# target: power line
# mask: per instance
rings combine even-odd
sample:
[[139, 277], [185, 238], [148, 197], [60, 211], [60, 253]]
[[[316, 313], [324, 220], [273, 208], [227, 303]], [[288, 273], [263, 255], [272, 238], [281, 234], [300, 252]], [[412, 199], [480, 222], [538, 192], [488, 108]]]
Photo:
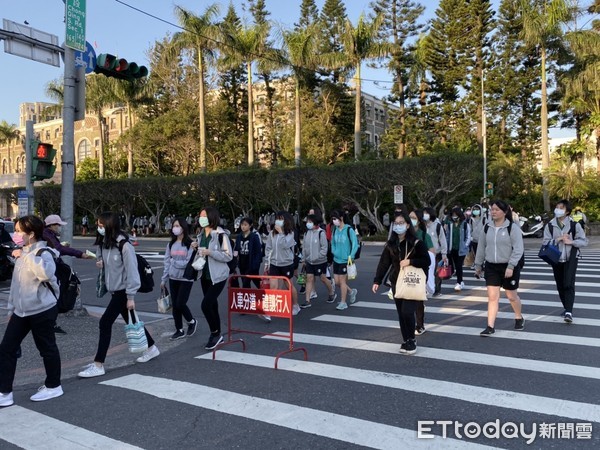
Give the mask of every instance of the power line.
[[[238, 50], [235, 46], [200, 34], [193, 30], [189, 30], [182, 26], [151, 13], [129, 4], [121, 0], [115, 0], [116, 2], [137, 12], [181, 30], [196, 35], [221, 46], [228, 47], [234, 50]], [[254, 57], [266, 59], [272, 62], [280, 63], [283, 61], [276, 60], [267, 56], [250, 52], [248, 54]], [[360, 81], [379, 83], [386, 83], [393, 84], [395, 81], [385, 80], [381, 80], [362, 78], [361, 76]], [[305, 68], [301, 66], [297, 66], [287, 61], [283, 63], [297, 70], [303, 70], [317, 72], [314, 70]]]

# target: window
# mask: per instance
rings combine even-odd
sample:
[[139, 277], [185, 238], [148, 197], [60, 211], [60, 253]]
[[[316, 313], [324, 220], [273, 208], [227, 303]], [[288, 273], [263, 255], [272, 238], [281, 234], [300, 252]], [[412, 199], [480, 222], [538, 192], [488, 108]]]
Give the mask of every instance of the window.
[[116, 127], [116, 118], [112, 117], [110, 119], [110, 129], [115, 129]]
[[54, 131], [54, 138], [58, 138], [60, 134], [60, 128], [56, 128]]
[[7, 174], [8, 172], [8, 163], [6, 159], [3, 159], [2, 162], [2, 174]]
[[80, 162], [87, 158], [91, 157], [91, 143], [86, 138], [79, 143], [77, 150], [77, 161]]
[[370, 144], [371, 144], [371, 133], [367, 132], [366, 131], [367, 143]]
[[100, 139], [98, 138], [97, 137], [94, 141], [94, 147], [98, 148], [99, 146], [100, 148]]

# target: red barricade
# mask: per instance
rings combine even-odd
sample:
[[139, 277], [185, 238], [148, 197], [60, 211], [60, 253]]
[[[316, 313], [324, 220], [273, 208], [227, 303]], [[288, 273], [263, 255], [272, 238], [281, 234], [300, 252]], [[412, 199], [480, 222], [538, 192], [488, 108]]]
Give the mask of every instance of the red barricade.
[[[293, 333], [292, 293], [290, 280], [286, 277], [262, 275], [231, 275], [228, 280], [228, 292], [227, 296], [228, 310], [228, 324], [227, 341], [221, 344], [213, 350], [213, 359], [217, 358], [215, 352], [224, 346], [237, 342], [242, 343], [243, 351], [247, 350], [243, 339], [232, 339], [233, 333], [248, 333], [289, 339], [289, 348], [276, 354], [274, 367], [277, 369], [279, 358], [285, 354], [300, 351], [304, 352], [304, 361], [308, 358], [306, 348], [294, 348]], [[268, 315], [274, 318], [283, 318], [289, 320], [289, 334], [275, 334], [232, 327], [232, 314], [263, 315]], [[242, 288], [231, 285], [233, 280], [240, 280], [245, 278], [261, 280], [261, 288]], [[266, 280], [281, 280], [287, 289], [277, 289], [263, 288], [266, 284]]]

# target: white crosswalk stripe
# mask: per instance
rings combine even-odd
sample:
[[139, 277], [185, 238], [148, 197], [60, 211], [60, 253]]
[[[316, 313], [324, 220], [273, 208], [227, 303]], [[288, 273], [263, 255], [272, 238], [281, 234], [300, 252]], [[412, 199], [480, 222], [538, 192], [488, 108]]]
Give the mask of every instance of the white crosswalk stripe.
[[[501, 300], [494, 336], [483, 340], [478, 334], [486, 325], [487, 297], [484, 281], [473, 278], [471, 269], [465, 271], [467, 288], [460, 292], [453, 291], [455, 280], [445, 281], [443, 296], [426, 302], [426, 334], [418, 337], [418, 352], [410, 358], [399, 354], [401, 338], [395, 304], [382, 296], [367, 293], [345, 312], [335, 312], [334, 305], [315, 314], [316, 306], [296, 317], [294, 342], [309, 349], [308, 362], [292, 356], [281, 358], [275, 373], [273, 347], [283, 344], [285, 329], [258, 340], [262, 347], [244, 352], [238, 347], [226, 347], [217, 351], [215, 362], [211, 353], [195, 356], [194, 363], [212, 375], [251, 372], [253, 377], [275, 377], [285, 383], [267, 394], [249, 395], [242, 383], [216, 387], [201, 377], [183, 380], [164, 373], [158, 376], [136, 373], [99, 380], [97, 387], [117, 397], [124, 393], [153, 401], [235, 417], [248, 422], [249, 429], [272, 426], [302, 434], [329, 444], [331, 439], [342, 445], [381, 449], [416, 448], [465, 448], [524, 447], [525, 440], [493, 439], [475, 441], [452, 435], [442, 440], [438, 430], [434, 439], [417, 439], [417, 419], [446, 418], [445, 408], [452, 404], [456, 415], [475, 416], [496, 417], [505, 422], [517, 417], [523, 422], [576, 423], [585, 426], [593, 423], [592, 444], [599, 443], [600, 401], [597, 393], [600, 386], [600, 338], [597, 330], [600, 325], [600, 280], [596, 280], [600, 267], [600, 252], [588, 251], [580, 263], [578, 273], [574, 324], [568, 326], [559, 315], [562, 309], [549, 266], [539, 260], [536, 252], [527, 252], [520, 292], [526, 322], [524, 331], [514, 331], [514, 314], [505, 298]], [[44, 414], [13, 406], [0, 410], [0, 440], [25, 449], [137, 448], [128, 443], [73, 425]], [[352, 402], [352, 395], [359, 390], [368, 395], [373, 391], [416, 407], [419, 415], [410, 423], [388, 423], [355, 407], [346, 409], [343, 414], [329, 405], [328, 401]], [[284, 393], [291, 376], [308, 386], [305, 402], [292, 403]], [[584, 440], [535, 442], [538, 448], [547, 443], [558, 447], [575, 444], [585, 447]], [[329, 397], [327, 387], [333, 383], [344, 383], [342, 398]], [[311, 403], [312, 386], [322, 386], [317, 395], [326, 397], [322, 402]], [[54, 445], [43, 445], [46, 435], [66, 436]], [[575, 393], [558, 387], [580, 385], [590, 391]], [[30, 423], [27, 434], [11, 425], [16, 423]], [[165, 316], [148, 312], [144, 318], [148, 322]], [[377, 367], [368, 362], [384, 360], [387, 364]], [[591, 357], [578, 359], [570, 356], [588, 353]], [[146, 258], [159, 260], [159, 254], [145, 254]]]

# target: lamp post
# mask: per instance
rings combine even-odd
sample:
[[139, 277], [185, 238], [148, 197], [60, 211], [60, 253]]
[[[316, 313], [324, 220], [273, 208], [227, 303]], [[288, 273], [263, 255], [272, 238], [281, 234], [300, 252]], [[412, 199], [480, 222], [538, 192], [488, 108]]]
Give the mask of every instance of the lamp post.
[[481, 83], [481, 91], [482, 113], [482, 134], [483, 156], [483, 198], [486, 198], [487, 194], [486, 190], [487, 184], [487, 138], [486, 117], [485, 110], [484, 87], [484, 75], [486, 71], [482, 70]]

